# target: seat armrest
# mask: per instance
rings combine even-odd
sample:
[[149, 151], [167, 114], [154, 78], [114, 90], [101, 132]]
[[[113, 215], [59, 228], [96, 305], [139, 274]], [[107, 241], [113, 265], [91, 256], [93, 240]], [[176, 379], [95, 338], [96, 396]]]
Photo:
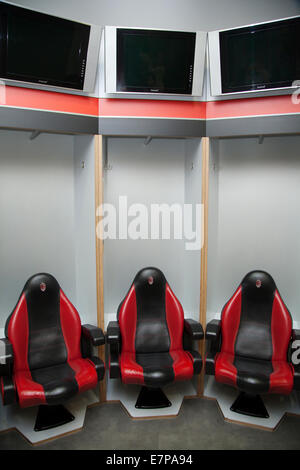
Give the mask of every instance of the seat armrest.
[[215, 354], [212, 352], [208, 352], [205, 358], [205, 374], [214, 376], [215, 374]]
[[110, 344], [120, 344], [121, 336], [119, 324], [117, 321], [110, 321], [107, 328], [107, 343]]
[[194, 375], [198, 375], [201, 373], [202, 367], [202, 363], [203, 365], [201, 354], [197, 351], [192, 349], [187, 351], [193, 361], [193, 365]]
[[219, 339], [221, 331], [221, 321], [216, 319], [209, 322], [206, 327], [206, 331], [205, 336], [206, 340], [213, 341], [215, 341]]
[[105, 344], [105, 337], [102, 330], [100, 328], [87, 324], [86, 325], [82, 325], [82, 336], [89, 340], [92, 344], [94, 346], [100, 346], [104, 344]]
[[121, 334], [119, 325], [118, 321], [112, 321], [108, 324], [107, 331], [107, 342], [109, 345], [109, 363], [110, 379], [119, 378], [121, 374], [119, 361], [119, 357], [121, 349]]
[[184, 330], [189, 336], [191, 340], [197, 341], [202, 340], [204, 337], [204, 333], [202, 325], [198, 322], [192, 319], [185, 319], [184, 322]]
[[214, 375], [215, 371], [214, 367], [214, 363], [216, 354], [220, 351], [221, 347], [221, 320], [214, 319], [207, 324], [206, 329], [205, 335], [206, 341], [206, 350], [205, 369], [207, 375]]
[[98, 381], [99, 381], [103, 380], [105, 373], [105, 365], [101, 358], [100, 358], [96, 356], [91, 356], [89, 359], [93, 364], [96, 370], [97, 374]]
[[13, 348], [11, 343], [7, 338], [4, 338], [0, 339], [0, 364], [1, 366], [12, 365], [14, 361], [14, 359]]

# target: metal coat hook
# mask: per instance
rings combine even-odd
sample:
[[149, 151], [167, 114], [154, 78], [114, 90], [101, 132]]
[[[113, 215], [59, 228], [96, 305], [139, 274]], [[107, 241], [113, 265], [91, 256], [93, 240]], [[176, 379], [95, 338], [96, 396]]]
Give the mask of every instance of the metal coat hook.
[[146, 146], [152, 141], [152, 137], [150, 136], [148, 136], [144, 141], [144, 146]]
[[107, 151], [105, 152], [104, 153], [104, 162], [103, 167], [104, 171], [108, 171], [113, 169], [111, 168], [113, 168], [111, 164], [109, 164], [108, 159], [108, 155]]
[[41, 133], [41, 132], [36, 130], [32, 132], [30, 136], [30, 139], [31, 141], [37, 138]]

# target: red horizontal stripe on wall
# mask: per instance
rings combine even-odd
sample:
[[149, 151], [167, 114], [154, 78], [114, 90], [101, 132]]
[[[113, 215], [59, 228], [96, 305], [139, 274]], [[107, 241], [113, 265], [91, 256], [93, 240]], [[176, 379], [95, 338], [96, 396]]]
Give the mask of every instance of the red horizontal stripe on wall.
[[0, 88], [0, 105], [24, 108], [44, 110], [68, 113], [98, 116], [99, 101], [98, 98], [82, 96], [70, 94], [54, 92], [2, 85]]
[[277, 96], [257, 98], [250, 98], [229, 100], [217, 101], [211, 101], [206, 103], [206, 118], [209, 119], [213, 118], [238, 117], [261, 115], [290, 114], [300, 112], [300, 104], [293, 104], [291, 95], [287, 95], [283, 96]]
[[159, 100], [98, 98], [18, 87], [1, 85], [0, 90], [0, 106], [7, 106], [75, 114], [108, 117], [128, 117], [194, 119], [220, 119], [228, 117], [242, 117], [260, 115], [292, 114], [300, 112], [300, 104], [294, 104], [291, 95], [266, 97], [203, 102], [195, 101], [177, 101]]
[[156, 100], [147, 100], [117, 99], [99, 99], [99, 115], [103, 117], [113, 116], [128, 117], [145, 117], [164, 118], [199, 119], [205, 119], [205, 113], [206, 103], [197, 101], [178, 101]]

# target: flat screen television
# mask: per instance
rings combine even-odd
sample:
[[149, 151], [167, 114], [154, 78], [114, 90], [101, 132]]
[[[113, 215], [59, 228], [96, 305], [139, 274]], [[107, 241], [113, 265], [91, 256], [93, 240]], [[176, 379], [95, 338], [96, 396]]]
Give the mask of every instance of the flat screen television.
[[134, 28], [106, 27], [105, 34], [106, 62], [106, 93], [135, 93], [181, 95], [201, 95], [202, 91], [204, 68], [206, 33]]
[[68, 20], [1, 2], [0, 7], [0, 78], [5, 81], [22, 82], [79, 90], [86, 92], [93, 92], [97, 68], [101, 31], [99, 27]]
[[212, 91], [214, 95], [256, 91], [261, 91], [279, 89], [287, 89], [292, 87], [293, 82], [300, 79], [300, 17], [292, 18], [227, 30], [209, 33], [210, 68]]

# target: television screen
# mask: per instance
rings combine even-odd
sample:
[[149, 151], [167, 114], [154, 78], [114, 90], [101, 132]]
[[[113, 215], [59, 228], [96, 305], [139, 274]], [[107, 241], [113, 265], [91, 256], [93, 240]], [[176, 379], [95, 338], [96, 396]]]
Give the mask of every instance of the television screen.
[[128, 92], [162, 93], [177, 94], [192, 94], [194, 59], [195, 53], [196, 33], [152, 30], [130, 29], [125, 29], [117, 28], [117, 91]]
[[293, 81], [300, 79], [300, 18], [286, 20], [220, 32], [219, 36], [220, 46], [222, 92], [228, 93], [252, 90], [261, 90], [275, 88], [290, 87]]
[[36, 83], [74, 89], [83, 90], [85, 75], [90, 33], [91, 26], [63, 19], [3, 3], [0, 3], [0, 35], [1, 39], [0, 70], [0, 76], [5, 79]]

